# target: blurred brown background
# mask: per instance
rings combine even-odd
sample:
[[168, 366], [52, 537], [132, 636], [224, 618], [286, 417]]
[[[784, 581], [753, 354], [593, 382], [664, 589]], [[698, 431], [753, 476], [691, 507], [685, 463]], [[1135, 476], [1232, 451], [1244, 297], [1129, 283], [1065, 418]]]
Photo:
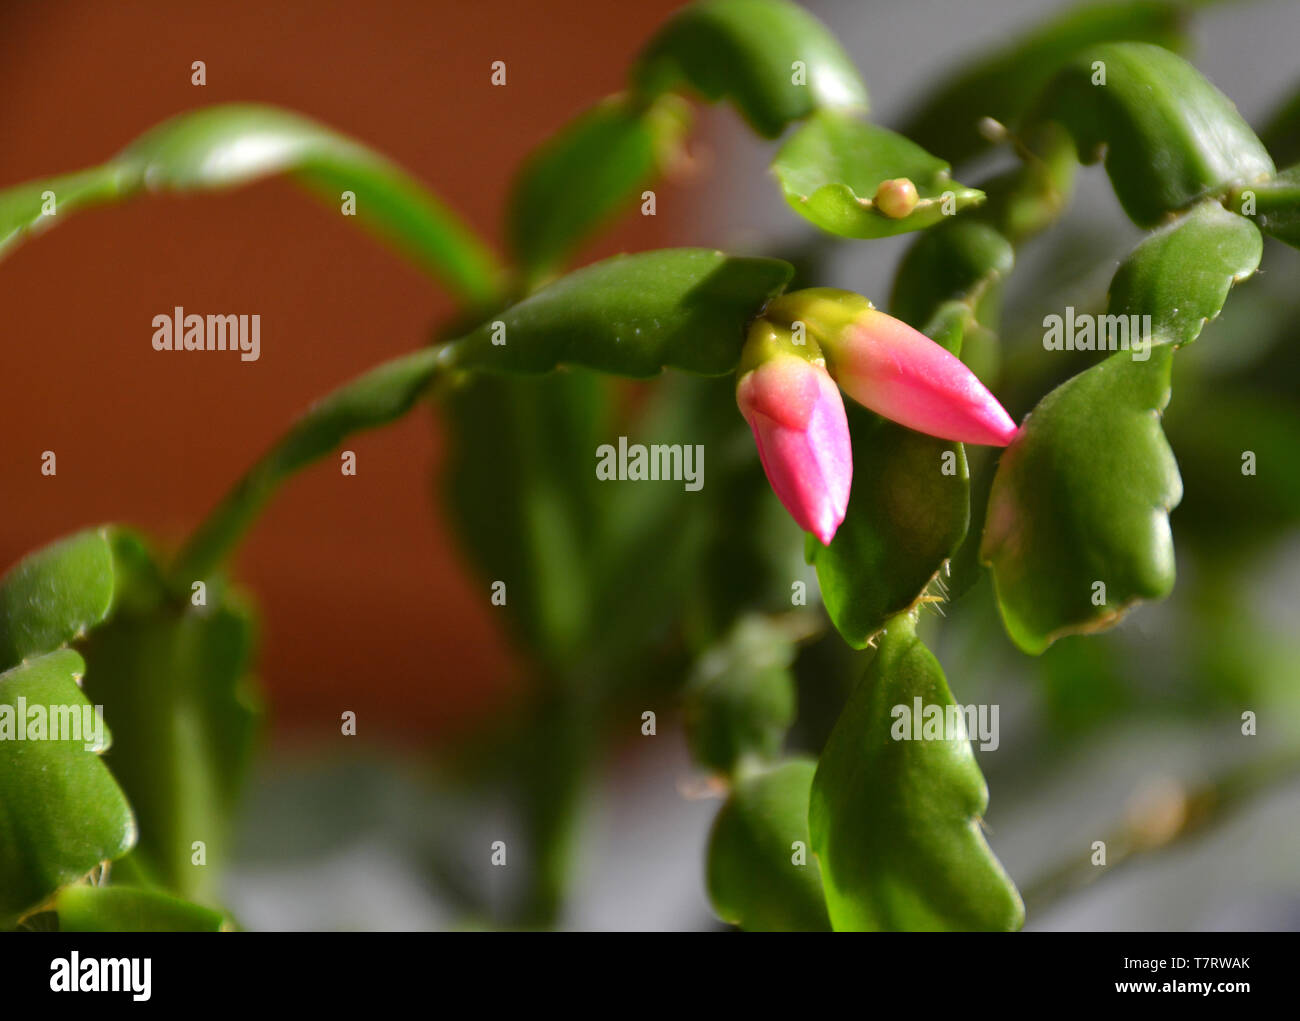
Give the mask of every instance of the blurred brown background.
[[[4, 442], [0, 449], [0, 565], [74, 529], [110, 520], [138, 525], [173, 546], [308, 403], [374, 363], [417, 347], [452, 306], [429, 279], [284, 180], [217, 195], [147, 199], [81, 214], [17, 248], [0, 267], [6, 333], [0, 387]], [[341, 3], [8, 3], [0, 9], [0, 187], [101, 162], [163, 117], [207, 103], [257, 101], [288, 106], [355, 136], [405, 165], [496, 244], [501, 234], [503, 202], [515, 163], [568, 117], [621, 86], [627, 62], [676, 2], [609, 3], [604, 0]], [[257, 525], [238, 560], [237, 578], [252, 588], [264, 615], [260, 669], [280, 731], [335, 727], [342, 709], [356, 710], [361, 728], [426, 732], [456, 727], [489, 709], [513, 682], [510, 657], [494, 628], [486, 585], [468, 576], [435, 505], [432, 477], [441, 457], [439, 430], [426, 411], [356, 441], [359, 475], [344, 479], [331, 458], [291, 482]], [[260, 313], [262, 358], [253, 364], [220, 353], [174, 355], [151, 350], [151, 319], [178, 304], [199, 313]], [[670, 243], [673, 202], [661, 194], [658, 218], [628, 217], [585, 258]], [[58, 477], [40, 475], [41, 451], [57, 452]], [[493, 60], [507, 61], [508, 86], [489, 85]], [[207, 86], [190, 84], [194, 60], [206, 61]]]

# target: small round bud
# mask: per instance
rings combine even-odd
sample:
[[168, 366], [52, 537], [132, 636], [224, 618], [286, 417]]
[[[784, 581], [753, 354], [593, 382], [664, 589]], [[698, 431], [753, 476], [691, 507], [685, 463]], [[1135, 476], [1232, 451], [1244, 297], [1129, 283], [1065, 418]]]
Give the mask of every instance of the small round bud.
[[918, 192], [913, 182], [908, 177], [883, 181], [880, 185], [874, 198], [874, 205], [883, 215], [895, 219], [900, 219], [910, 214], [915, 208], [918, 202]]

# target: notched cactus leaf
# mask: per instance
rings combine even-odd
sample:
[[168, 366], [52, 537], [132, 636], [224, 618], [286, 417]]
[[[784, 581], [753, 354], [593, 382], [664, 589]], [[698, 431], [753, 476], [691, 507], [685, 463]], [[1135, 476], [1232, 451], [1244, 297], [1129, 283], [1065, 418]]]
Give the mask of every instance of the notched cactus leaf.
[[1168, 513], [1182, 498], [1182, 486], [1175, 459], [1161, 428], [1160, 415], [1169, 400], [1173, 346], [1151, 347], [1148, 361], [1135, 360], [1130, 352], [1118, 352], [1050, 392], [1029, 415], [999, 463], [991, 491], [980, 555], [992, 568], [999, 606], [1008, 634], [1022, 650], [1036, 655], [1064, 634], [1094, 631], [1112, 626], [1135, 601], [1164, 598], [1174, 586], [1175, 563]]
[[[95, 710], [78, 685], [86, 666], [73, 650], [62, 649], [26, 661], [0, 675], [0, 841], [0, 927], [9, 927], [20, 917], [41, 905], [60, 888], [83, 877], [101, 863], [124, 855], [136, 841], [136, 827], [130, 804], [99, 756], [109, 743], [106, 729], [95, 733]], [[39, 740], [34, 730], [38, 715], [43, 721]], [[25, 739], [17, 739], [20, 727]]]
[[568, 274], [485, 323], [453, 345], [448, 355], [450, 367], [493, 372], [540, 373], [567, 363], [632, 377], [652, 377], [666, 367], [707, 375], [721, 375], [737, 365], [747, 325], [788, 282], [794, 269], [779, 260], [731, 257], [708, 249], [669, 249], [611, 258]]
[[[819, 112], [781, 147], [772, 165], [790, 207], [822, 229], [838, 235], [856, 238], [877, 238], [922, 229], [983, 200], [983, 192], [952, 181], [947, 163], [931, 155], [903, 136], [840, 112]], [[893, 208], [881, 193], [882, 185], [888, 181], [911, 181], [916, 196]]]
[[[913, 619], [905, 615], [892, 619], [879, 641], [876, 656], [849, 698], [823, 750], [813, 783], [809, 819], [813, 847], [819, 859], [829, 917], [836, 931], [1016, 930], [1023, 924], [1024, 908], [1017, 890], [985, 841], [980, 824], [988, 802], [987, 788], [970, 745], [965, 717], [954, 701], [938, 662], [915, 635]], [[937, 714], [944, 725], [937, 729], [927, 721]], [[923, 716], [912, 719], [919, 699]]]
[[30, 554], [0, 578], [0, 669], [10, 667], [29, 657], [52, 651], [80, 637], [109, 614], [114, 592], [114, 562], [108, 529], [101, 528], [78, 533]]
[[1180, 346], [1196, 340], [1206, 322], [1217, 317], [1233, 284], [1250, 277], [1258, 267], [1263, 252], [1260, 231], [1248, 220], [1209, 200], [1143, 240], [1118, 269], [1110, 285], [1107, 330], [1116, 328], [1115, 316], [1125, 317], [1123, 324], [1132, 344], [1134, 326], [1147, 333], [1145, 316], [1149, 316], [1150, 343]]
[[818, 862], [811, 852], [808, 822], [809, 794], [817, 764], [807, 759], [796, 759], [742, 778], [734, 787], [714, 822], [709, 840], [707, 868], [708, 893], [715, 913], [724, 921], [750, 931], [825, 931], [830, 928]]
[[832, 33], [806, 10], [787, 0], [704, 0], [688, 5], [670, 19], [645, 48], [632, 71], [633, 86], [650, 97], [678, 88], [693, 92], [710, 101], [730, 100], [758, 134], [775, 138], [790, 122], [803, 119], [819, 109], [866, 109], [866, 90], [855, 68]]
[[1069, 131], [1084, 163], [1103, 159], [1119, 202], [1134, 223], [1149, 228], [1158, 225], [1166, 214], [1187, 208], [1202, 197], [1224, 195], [1232, 185], [1267, 179], [1274, 174], [1274, 165], [1266, 149], [1229, 100], [1188, 62], [1157, 45], [1128, 42], [1089, 47], [1055, 78], [1029, 120], [1056, 120]]
[[963, 445], [924, 435], [888, 421], [851, 402], [846, 402], [853, 452], [853, 487], [846, 516], [828, 547], [810, 537], [807, 543], [808, 559], [816, 568], [823, 600], [833, 622], [848, 644], [862, 649], [888, 619], [913, 605], [963, 540], [969, 519], [969, 478]]

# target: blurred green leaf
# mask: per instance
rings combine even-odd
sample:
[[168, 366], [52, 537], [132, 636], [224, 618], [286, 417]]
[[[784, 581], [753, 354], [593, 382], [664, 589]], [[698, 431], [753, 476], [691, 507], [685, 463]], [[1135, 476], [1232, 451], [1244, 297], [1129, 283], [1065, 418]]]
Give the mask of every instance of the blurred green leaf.
[[795, 712], [795, 692], [791, 667], [795, 654], [795, 642], [781, 627], [759, 616], [741, 619], [726, 639], [699, 658], [684, 691], [684, 720], [693, 759], [703, 767], [728, 776], [745, 760], [771, 760], [778, 754]]
[[542, 277], [564, 262], [589, 235], [623, 207], [640, 198], [642, 190], [674, 158], [689, 122], [689, 109], [674, 96], [665, 96], [644, 107], [623, 96], [607, 99], [568, 124], [529, 157], [516, 176], [508, 203], [506, 228], [511, 248], [529, 280]]
[[1296, 89], [1278, 108], [1260, 133], [1261, 139], [1277, 164], [1282, 165], [1291, 164], [1300, 159], [1300, 89]]
[[1014, 130], [1030, 104], [1063, 63], [1084, 47], [1108, 41], [1137, 40], [1179, 50], [1183, 37], [1181, 26], [1183, 17], [1176, 3], [1129, 1], [1120, 3], [1087, 4], [1064, 12], [991, 55], [953, 73], [921, 100], [901, 128], [904, 134], [956, 164], [967, 160], [993, 144], [978, 131], [981, 118], [990, 117]]
[[597, 526], [595, 456], [611, 412], [607, 382], [591, 372], [571, 370], [545, 376], [521, 378], [481, 376], [443, 393], [441, 403], [449, 433], [449, 455], [440, 486], [465, 549], [473, 558], [482, 583], [504, 582], [506, 603], [500, 609], [526, 647], [559, 664], [571, 658], [593, 624], [589, 541]]
[[[124, 855], [136, 841], [136, 828], [130, 804], [99, 757], [94, 734], [84, 732], [85, 710], [92, 705], [77, 685], [86, 667], [78, 653], [64, 649], [31, 659], [0, 674], [0, 834], [0, 928], [10, 928], [19, 917], [39, 906], [62, 886], [77, 881], [101, 863]], [[38, 707], [45, 726], [44, 739], [37, 739], [32, 732]], [[56, 723], [60, 730], [59, 740], [52, 739]]]
[[855, 481], [845, 519], [828, 547], [810, 537], [807, 544], [809, 562], [816, 566], [824, 603], [837, 629], [849, 644], [860, 649], [892, 617], [913, 605], [960, 543], [966, 531], [969, 514], [969, 479], [963, 445], [919, 434], [846, 401], [853, 451]]
[[1103, 158], [1119, 203], [1135, 224], [1147, 228], [1157, 226], [1167, 213], [1183, 209], [1203, 197], [1225, 193], [1231, 185], [1272, 177], [1275, 167], [1265, 148], [1228, 99], [1186, 61], [1164, 48], [1144, 43], [1114, 43], [1089, 47], [1055, 77], [1030, 120], [1057, 120], [1071, 133], [1082, 161], [1090, 164]]
[[13, 245], [25, 231], [55, 223], [43, 211], [43, 192], [54, 191], [58, 216], [84, 206], [125, 198], [140, 192], [216, 190], [238, 186], [271, 175], [290, 172], [334, 209], [342, 206], [344, 190], [354, 192], [356, 217], [424, 268], [474, 302], [487, 302], [496, 294], [500, 272], [492, 255], [450, 211], [402, 169], [355, 141], [296, 114], [270, 106], [251, 104], [220, 104], [181, 114], [148, 131], [106, 164], [78, 173], [19, 185], [0, 194], [0, 255]]
[[[1144, 239], [1118, 269], [1109, 288], [1108, 316], [1150, 316], [1150, 343], [1184, 345], [1194, 341], [1208, 321], [1217, 317], [1232, 285], [1252, 275], [1258, 267], [1263, 247], [1259, 230], [1248, 220], [1226, 210], [1216, 202], [1207, 201]], [[1142, 320], [1130, 319], [1126, 322], [1134, 325]]]
[[1129, 352], [1119, 352], [1050, 392], [1031, 413], [1001, 458], [993, 484], [980, 555], [992, 568], [1000, 609], [1008, 634], [1022, 650], [1036, 655], [1063, 634], [1101, 630], [1115, 623], [1135, 601], [1163, 598], [1174, 584], [1174, 556], [1167, 512], [1181, 499], [1182, 487], [1175, 460], [1161, 429], [1160, 416], [1169, 399], [1173, 347], [1152, 347], [1148, 361], [1135, 361]]
[[93, 886], [82, 884], [68, 887], [61, 891], [54, 906], [58, 914], [60, 932], [216, 932], [222, 930], [225, 920], [221, 913], [156, 891], [126, 886]]
[[1291, 246], [1300, 248], [1300, 166], [1294, 166], [1281, 171], [1273, 179], [1235, 188], [1228, 201], [1228, 207], [1254, 219], [1260, 228], [1271, 236]]
[[706, 882], [713, 909], [720, 919], [749, 931], [827, 931], [829, 927], [818, 860], [811, 853], [808, 826], [808, 802], [816, 764], [809, 759], [795, 759], [743, 778], [736, 784], [714, 822], [709, 839]]
[[451, 345], [448, 356], [450, 367], [492, 372], [543, 373], [561, 364], [574, 364], [630, 377], [654, 377], [664, 366], [707, 375], [727, 373], [736, 366], [747, 325], [787, 283], [793, 271], [787, 263], [769, 259], [731, 257], [712, 250], [686, 248], [616, 256], [567, 275], [506, 310]]
[[630, 74], [635, 87], [650, 98], [683, 87], [711, 101], [730, 100], [758, 134], [774, 139], [790, 123], [821, 109], [866, 109], [866, 90], [855, 68], [832, 33], [807, 11], [787, 0], [699, 0], [676, 13], [646, 46]]
[[54, 650], [82, 636], [108, 614], [113, 599], [114, 583], [113, 560], [107, 529], [83, 531], [31, 553], [0, 578], [0, 669], [10, 667], [29, 657]]
[[[798, 213], [829, 233], [855, 238], [878, 238], [921, 229], [939, 222], [945, 215], [944, 195], [951, 195], [948, 216], [983, 200], [983, 192], [954, 182], [949, 175], [949, 166], [903, 136], [841, 112], [823, 111], [814, 115], [779, 150], [772, 165], [789, 205]], [[874, 202], [882, 182], [906, 178], [916, 186], [918, 199], [910, 214], [897, 218], [884, 214]]]
[[[823, 751], [813, 782], [809, 818], [813, 847], [820, 859], [827, 909], [836, 931], [925, 930], [1016, 930], [1023, 924], [1024, 910], [1017, 890], [985, 842], [979, 823], [988, 801], [987, 787], [971, 750], [964, 718], [953, 699], [938, 662], [916, 636], [911, 617], [893, 617], [880, 640], [876, 656], [849, 699]], [[929, 714], [941, 714], [937, 733]], [[913, 718], [918, 700], [923, 707], [920, 720]], [[958, 725], [950, 729], [943, 726], [946, 717]], [[921, 728], [922, 739], [913, 739], [914, 727]]]
[[[123, 606], [108, 623], [92, 632], [83, 649], [88, 666], [86, 694], [102, 706], [117, 740], [107, 762], [134, 806], [139, 826], [139, 844], [133, 855], [144, 874], [181, 896], [211, 901], [217, 875], [228, 845], [230, 817], [251, 753], [258, 710], [247, 674], [253, 645], [252, 615], [214, 578], [207, 579], [206, 606], [175, 605], [155, 574], [155, 587], [134, 593], [129, 607]], [[206, 864], [194, 864], [195, 842], [202, 842]]]

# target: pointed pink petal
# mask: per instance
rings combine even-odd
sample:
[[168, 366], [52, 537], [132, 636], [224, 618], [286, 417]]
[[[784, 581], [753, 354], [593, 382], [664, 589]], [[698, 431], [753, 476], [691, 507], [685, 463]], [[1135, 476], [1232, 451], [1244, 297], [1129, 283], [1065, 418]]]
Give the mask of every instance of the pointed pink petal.
[[835, 379], [848, 395], [876, 413], [918, 431], [949, 440], [995, 446], [1007, 446], [1016, 432], [1016, 425], [999, 402], [957, 357], [904, 322], [872, 309], [847, 328], [833, 351]]
[[824, 544], [829, 544], [845, 515], [851, 486], [852, 457], [845, 409], [837, 387], [824, 370], [796, 356], [780, 356], [763, 363], [742, 377], [737, 390], [738, 405], [753, 430], [762, 464], [773, 490], [800, 527], [813, 533]]

